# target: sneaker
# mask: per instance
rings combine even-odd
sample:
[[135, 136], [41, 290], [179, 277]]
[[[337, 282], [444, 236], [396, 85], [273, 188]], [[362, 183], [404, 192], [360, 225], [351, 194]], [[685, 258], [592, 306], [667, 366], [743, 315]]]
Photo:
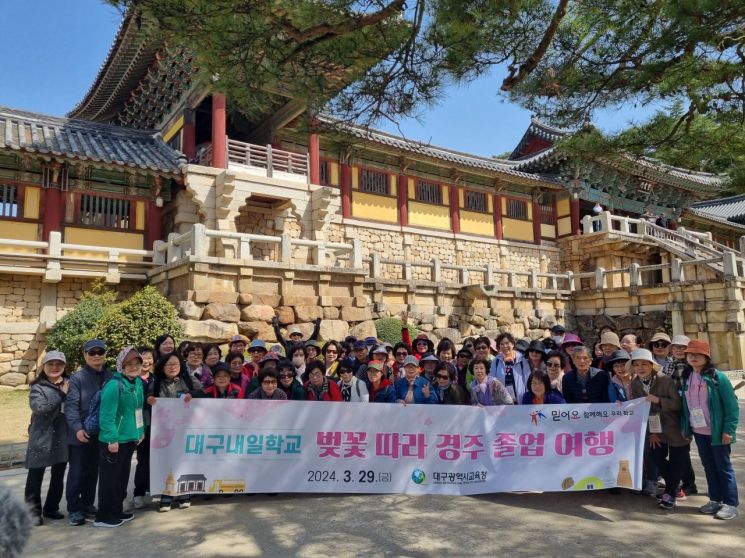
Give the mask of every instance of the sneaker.
[[191, 504], [191, 502], [189, 501], [179, 501], [178, 504], [179, 509], [186, 509], [190, 508]]
[[69, 524], [72, 526], [80, 526], [85, 524], [86, 520], [85, 514], [82, 512], [71, 512], [69, 515]]
[[53, 511], [49, 512], [44, 512], [43, 515], [46, 519], [47, 518], [54, 520], [57, 520], [64, 519], [64, 514], [58, 511]]
[[83, 512], [84, 516], [88, 519], [95, 519], [98, 512], [96, 506], [92, 505], [87, 507], [83, 510]]
[[119, 527], [119, 526], [123, 525], [124, 521], [120, 519], [107, 519], [103, 520], [96, 520], [93, 524], [94, 527], [113, 528]]
[[645, 481], [644, 486], [641, 493], [646, 496], [655, 496], [658, 491], [658, 487], [656, 481]]
[[134, 509], [134, 503], [133, 499], [127, 498], [124, 501], [122, 506], [123, 512], [131, 512], [132, 509]]
[[687, 496], [694, 495], [698, 494], [699, 492], [696, 485], [694, 484], [695, 485], [687, 486], [683, 486], [682, 489], [683, 491]]
[[718, 510], [714, 516], [716, 519], [725, 520], [730, 520], [736, 518], [739, 514], [737, 507], [732, 505], [722, 504], [721, 508]]
[[147, 505], [146, 500], [144, 496], [135, 496], [133, 500], [133, 505], [134, 509], [142, 509], [146, 508], [148, 504]]
[[659, 507], [666, 510], [672, 510], [675, 506], [675, 500], [668, 494], [663, 494], [661, 499], [659, 503]]
[[135, 517], [133, 513], [123, 512], [119, 517], [123, 522], [127, 522], [132, 520]]
[[165, 503], [161, 502], [159, 506], [159, 512], [167, 512], [171, 511], [171, 503]]
[[688, 498], [687, 497], [683, 489], [679, 488], [676, 495], [676, 501], [684, 501]]
[[722, 506], [719, 502], [711, 501], [711, 500], [706, 504], [699, 508], [699, 512], [703, 514], [712, 515], [716, 514]]

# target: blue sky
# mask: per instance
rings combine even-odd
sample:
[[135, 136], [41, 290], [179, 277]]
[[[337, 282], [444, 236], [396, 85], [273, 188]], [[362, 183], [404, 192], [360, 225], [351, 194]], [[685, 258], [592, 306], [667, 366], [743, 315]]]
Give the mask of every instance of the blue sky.
[[[0, 49], [5, 55], [0, 63], [0, 105], [61, 116], [74, 107], [87, 91], [106, 56], [119, 24], [120, 16], [118, 11], [99, 0], [0, 0], [0, 21], [4, 22], [0, 40]], [[510, 150], [516, 145], [529, 123], [531, 113], [497, 96], [500, 80], [492, 75], [465, 86], [453, 86], [438, 107], [423, 109], [421, 119], [403, 121], [397, 126], [385, 123], [380, 126], [384, 130], [418, 140], [449, 148], [486, 156], [496, 155]], [[599, 114], [595, 122], [604, 129], [617, 130], [629, 121], [632, 115], [628, 110], [620, 109]], [[643, 118], [644, 114], [635, 113], [635, 120]]]

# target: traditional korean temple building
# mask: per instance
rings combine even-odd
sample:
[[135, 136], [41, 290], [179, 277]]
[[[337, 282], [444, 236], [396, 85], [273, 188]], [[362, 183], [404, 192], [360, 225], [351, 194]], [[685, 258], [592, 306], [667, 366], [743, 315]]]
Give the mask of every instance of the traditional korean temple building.
[[24, 241], [48, 241], [51, 232], [62, 232], [62, 242], [142, 250], [162, 237], [160, 207], [169, 202], [174, 186], [182, 181], [183, 156], [169, 147], [154, 133], [75, 119], [60, 118], [0, 107], [0, 238]]
[[[147, 22], [126, 14], [110, 51], [89, 91], [68, 116], [160, 133], [162, 140], [192, 163], [185, 171], [184, 191], [176, 181], [163, 213], [162, 236], [189, 226], [198, 219], [209, 227], [244, 232], [274, 232], [286, 228], [310, 237], [340, 238], [354, 236], [361, 227], [415, 235], [449, 239], [455, 253], [454, 242], [512, 243], [551, 247], [558, 238], [578, 233], [582, 216], [589, 213], [595, 202], [621, 215], [639, 215], [650, 211], [676, 218], [691, 203], [716, 196], [721, 189], [720, 177], [668, 167], [650, 160], [626, 159], [580, 161], [568, 157], [554, 144], [568, 133], [534, 119], [508, 160], [475, 156], [353, 126], [338, 126], [329, 118], [314, 119], [311, 134], [303, 99], [288, 99], [252, 122], [231, 108], [230, 100], [197, 79], [188, 51], [166, 47]], [[225, 189], [220, 173], [197, 168], [229, 169], [230, 188]], [[318, 185], [331, 188], [314, 195]]]

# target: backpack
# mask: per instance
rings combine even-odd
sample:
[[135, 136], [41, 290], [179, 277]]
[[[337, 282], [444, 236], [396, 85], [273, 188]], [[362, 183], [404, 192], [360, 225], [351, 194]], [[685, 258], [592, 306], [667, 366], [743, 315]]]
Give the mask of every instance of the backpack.
[[[101, 396], [103, 389], [108, 382], [115, 379], [114, 377], [104, 383], [99, 391], [95, 393], [90, 402], [88, 414], [83, 421], [83, 428], [89, 436], [97, 436], [100, 431], [100, 421], [99, 417], [100, 413]], [[116, 378], [119, 387], [119, 396], [121, 397], [123, 390], [123, 386], [122, 381]]]

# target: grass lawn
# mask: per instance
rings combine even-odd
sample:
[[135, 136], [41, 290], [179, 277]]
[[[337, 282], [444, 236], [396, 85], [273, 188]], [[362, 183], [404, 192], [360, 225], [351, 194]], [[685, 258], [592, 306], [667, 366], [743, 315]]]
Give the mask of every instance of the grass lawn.
[[0, 444], [23, 442], [28, 441], [27, 431], [30, 420], [31, 413], [28, 402], [29, 391], [25, 390], [19, 391], [0, 391]]

